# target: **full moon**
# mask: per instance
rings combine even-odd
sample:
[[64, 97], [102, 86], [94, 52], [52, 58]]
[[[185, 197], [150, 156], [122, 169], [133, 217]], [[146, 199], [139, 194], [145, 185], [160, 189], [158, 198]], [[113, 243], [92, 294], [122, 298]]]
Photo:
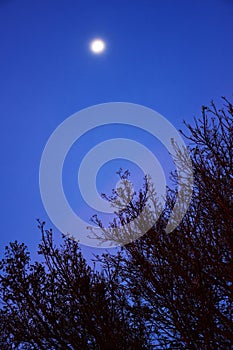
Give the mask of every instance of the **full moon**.
[[90, 47], [91, 51], [95, 54], [99, 54], [103, 53], [104, 49], [105, 51], [106, 46], [105, 42], [101, 39], [95, 39], [91, 42]]

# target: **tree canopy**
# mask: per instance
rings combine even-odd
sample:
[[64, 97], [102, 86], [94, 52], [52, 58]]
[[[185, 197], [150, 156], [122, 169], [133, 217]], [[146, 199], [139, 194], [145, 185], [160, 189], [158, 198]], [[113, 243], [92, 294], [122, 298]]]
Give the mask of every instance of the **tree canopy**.
[[[46, 230], [44, 222], [39, 222], [42, 238], [38, 252], [43, 258], [42, 262], [31, 262], [29, 252], [24, 244], [13, 242], [6, 247], [5, 256], [0, 263], [0, 339], [1, 349], [169, 349], [232, 349], [233, 345], [233, 190], [233, 105], [223, 97], [223, 107], [219, 110], [213, 102], [209, 107], [203, 106], [201, 117], [194, 120], [193, 125], [186, 124], [186, 131], [182, 133], [187, 139], [193, 165], [194, 187], [191, 203], [185, 217], [169, 235], [165, 229], [176, 198], [177, 188], [168, 190], [166, 205], [157, 221], [145, 235], [120, 248], [118, 254], [106, 254], [96, 257], [95, 262], [98, 266], [87, 264], [76, 241], [64, 236], [62, 246], [55, 247], [51, 230]], [[125, 224], [137, 216], [145, 204], [148, 192], [155, 193], [146, 179], [145, 186], [116, 216], [110, 227], [122, 227], [121, 235], [132, 235]], [[122, 194], [114, 192], [112, 196], [104, 196], [108, 201], [122, 201]], [[103, 238], [105, 232], [100, 219], [96, 215], [93, 220], [103, 231]], [[119, 175], [123, 180], [128, 178], [129, 173], [120, 171]], [[145, 214], [144, 221], [152, 219], [149, 210]], [[177, 185], [177, 174], [173, 173], [172, 178]], [[119, 240], [119, 236], [110, 238]]]

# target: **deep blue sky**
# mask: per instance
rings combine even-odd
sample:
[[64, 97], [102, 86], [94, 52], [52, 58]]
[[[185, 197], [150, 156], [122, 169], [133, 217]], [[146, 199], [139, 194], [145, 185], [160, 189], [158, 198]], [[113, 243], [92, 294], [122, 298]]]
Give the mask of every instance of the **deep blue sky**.
[[[182, 127], [182, 119], [192, 121], [193, 116], [200, 113], [201, 105], [208, 104], [211, 99], [218, 101], [221, 95], [232, 96], [233, 69], [233, 1], [229, 0], [141, 0], [83, 1], [71, 0], [0, 0], [0, 79], [1, 155], [1, 225], [0, 256], [7, 242], [16, 239], [25, 242], [29, 247], [34, 249], [40, 238], [35, 219], [38, 217], [50, 223], [41, 201], [38, 183], [38, 173], [41, 154], [48, 138], [55, 128], [70, 115], [85, 107], [105, 102], [120, 101], [137, 103], [153, 108], [162, 114], [178, 128]], [[90, 53], [88, 45], [91, 39], [97, 36], [106, 40], [107, 50], [105, 54], [97, 57]]]

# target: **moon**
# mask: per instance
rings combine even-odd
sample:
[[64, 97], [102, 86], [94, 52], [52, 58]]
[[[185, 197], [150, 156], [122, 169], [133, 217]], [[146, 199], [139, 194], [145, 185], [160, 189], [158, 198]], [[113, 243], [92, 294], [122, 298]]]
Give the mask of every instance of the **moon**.
[[95, 54], [100, 54], [104, 52], [106, 48], [106, 46], [105, 42], [101, 39], [95, 39], [91, 41], [90, 46], [90, 50]]

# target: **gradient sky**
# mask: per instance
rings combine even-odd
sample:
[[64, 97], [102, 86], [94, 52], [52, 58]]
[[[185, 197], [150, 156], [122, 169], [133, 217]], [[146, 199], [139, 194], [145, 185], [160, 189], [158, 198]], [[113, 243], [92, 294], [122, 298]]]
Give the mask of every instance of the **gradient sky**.
[[[38, 178], [40, 158], [47, 139], [57, 126], [70, 115], [86, 107], [104, 102], [121, 101], [141, 104], [155, 109], [173, 123], [176, 128], [181, 128], [183, 119], [191, 122], [194, 115], [199, 116], [202, 104], [208, 104], [212, 98], [218, 103], [221, 95], [231, 98], [233, 78], [233, 0], [126, 0], [99, 1], [85, 0], [0, 0], [0, 87], [1, 145], [1, 226], [0, 255], [8, 242], [16, 239], [25, 243], [34, 250], [40, 238], [35, 218], [40, 218], [53, 227], [43, 207], [39, 191]], [[106, 40], [107, 50], [103, 55], [96, 56], [90, 53], [89, 44], [94, 37], [101, 37]]]

